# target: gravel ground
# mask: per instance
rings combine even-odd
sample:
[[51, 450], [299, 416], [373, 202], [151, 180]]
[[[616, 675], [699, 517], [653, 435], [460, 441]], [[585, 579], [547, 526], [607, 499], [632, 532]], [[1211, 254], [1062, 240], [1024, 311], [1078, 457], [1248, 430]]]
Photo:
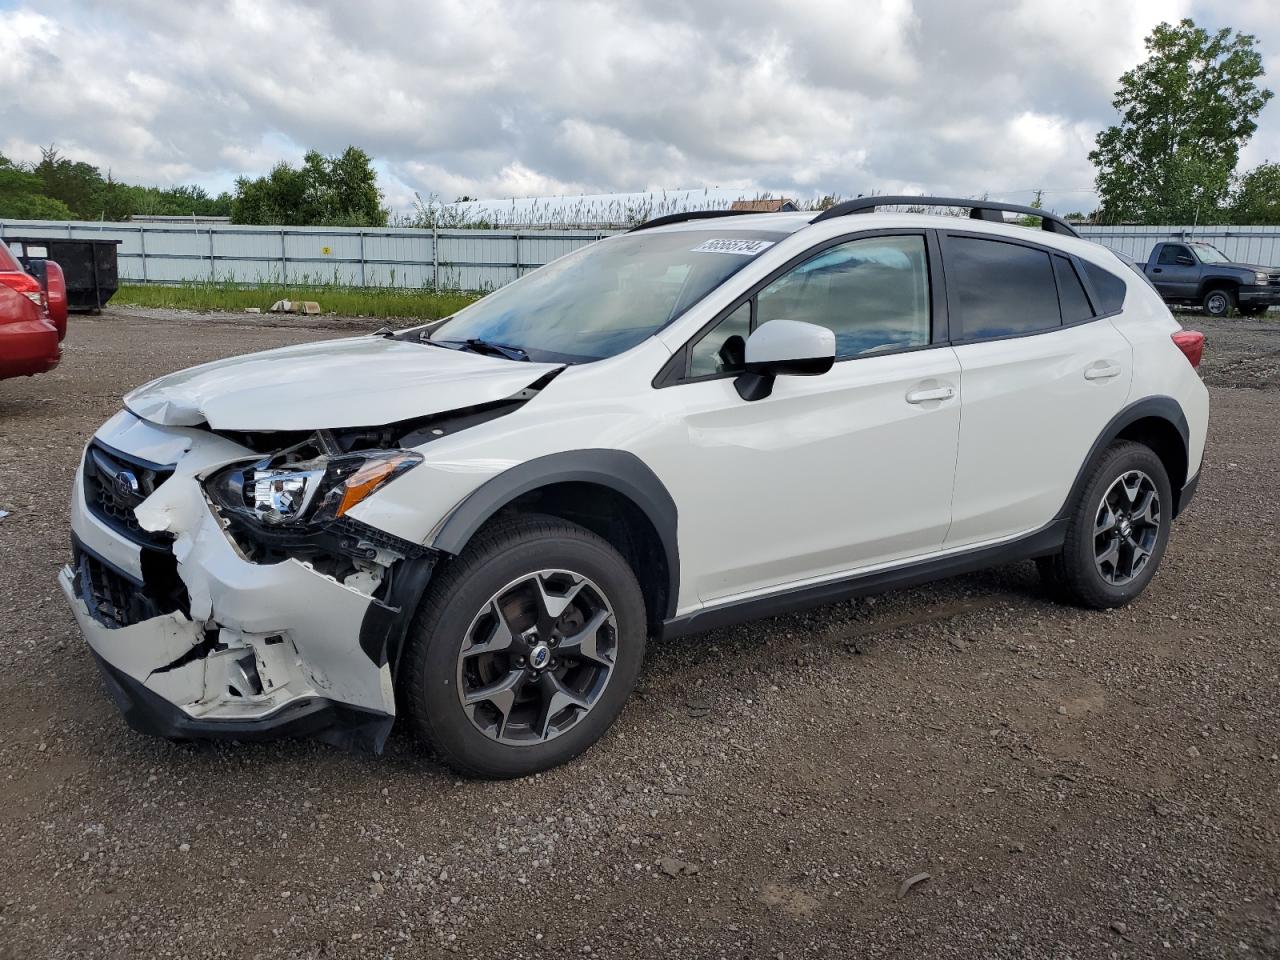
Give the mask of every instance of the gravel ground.
[[459, 782], [399, 732], [376, 760], [301, 741], [262, 745], [174, 745], [129, 732], [113, 709], [53, 580], [68, 551], [65, 505], [81, 445], [129, 387], [162, 373], [217, 357], [369, 328], [369, 321], [258, 318], [115, 310], [96, 318], [73, 317], [64, 363], [50, 375], [0, 383], [0, 510], [0, 565], [5, 581], [0, 630], [0, 957], [706, 957], [1280, 957], [1280, 540], [1280, 324], [1190, 319], [1210, 335], [1205, 372], [1214, 400], [1211, 436], [1197, 502], [1178, 524], [1160, 575], [1132, 607], [1103, 615], [1055, 606], [1042, 595], [1030, 563], [652, 647], [639, 693], [605, 741], [573, 764], [519, 783]]

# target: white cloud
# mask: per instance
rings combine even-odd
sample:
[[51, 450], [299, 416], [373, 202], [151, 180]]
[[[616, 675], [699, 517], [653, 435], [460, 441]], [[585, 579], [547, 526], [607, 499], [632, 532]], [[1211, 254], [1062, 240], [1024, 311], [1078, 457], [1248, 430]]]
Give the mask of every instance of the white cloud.
[[[1269, 67], [1280, 75], [1280, 7], [1266, 0], [1196, 3], [1186, 0], [1084, 0], [1047, 4], [1039, 0], [812, 0], [803, 4], [768, 0], [550, 0], [517, 4], [491, 0], [325, 2], [231, 0], [197, 4], [128, 0], [108, 6], [77, 0], [19, 0], [0, 36], [1, 150], [31, 160], [49, 143], [136, 182], [198, 181], [223, 189], [237, 173], [261, 174], [280, 159], [295, 161], [308, 146], [332, 153], [354, 142], [377, 156], [389, 202], [405, 210], [414, 193], [485, 196], [729, 186], [798, 194], [917, 190], [1025, 199], [1040, 186], [1059, 209], [1088, 207], [1093, 173], [1086, 157], [1096, 131], [1113, 120], [1110, 102], [1117, 77], [1143, 56], [1142, 39], [1157, 21], [1191, 15], [1206, 26], [1226, 24], [1257, 34]], [[1280, 159], [1280, 107], [1271, 105], [1244, 160]]]

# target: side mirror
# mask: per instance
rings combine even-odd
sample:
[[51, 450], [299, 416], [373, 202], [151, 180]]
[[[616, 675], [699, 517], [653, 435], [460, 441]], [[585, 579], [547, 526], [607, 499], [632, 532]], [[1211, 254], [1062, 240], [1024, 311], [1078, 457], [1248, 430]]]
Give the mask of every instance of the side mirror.
[[1179, 255], [1174, 259], [1178, 265], [1191, 266], [1195, 265], [1195, 261], [1192, 257], [1185, 255]]
[[739, 335], [732, 335], [725, 340], [718, 352], [718, 357], [722, 370], [730, 371], [743, 369], [745, 364], [745, 339]]
[[776, 318], [762, 325], [747, 339], [745, 349], [745, 372], [736, 379], [735, 386], [743, 400], [753, 401], [768, 397], [772, 391], [774, 379], [780, 375], [806, 376], [826, 373], [833, 366], [835, 357], [835, 335], [830, 329], [811, 323]]

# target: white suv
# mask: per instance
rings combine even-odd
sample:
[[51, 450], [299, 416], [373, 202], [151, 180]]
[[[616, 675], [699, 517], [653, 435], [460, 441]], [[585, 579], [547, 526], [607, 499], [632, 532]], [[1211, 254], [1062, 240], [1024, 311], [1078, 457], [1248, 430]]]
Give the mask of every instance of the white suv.
[[[978, 201], [883, 197], [846, 202], [821, 214], [675, 215], [580, 249], [429, 326], [291, 347], [203, 365], [139, 387], [88, 444], [71, 503], [74, 558], [59, 580], [116, 699], [135, 728], [172, 737], [314, 735], [379, 751], [397, 713], [454, 768], [497, 778], [534, 772], [578, 755], [612, 724], [637, 680], [647, 636], [691, 633], [854, 595], [1032, 557], [1061, 596], [1097, 609], [1129, 602], [1155, 575], [1175, 517], [1193, 495], [1206, 436], [1208, 395], [1196, 372], [1204, 337], [1181, 329], [1152, 287], [1114, 255], [1042, 211]], [[970, 218], [875, 212], [878, 205], [966, 206]], [[1002, 210], [1041, 217], [1042, 231], [1003, 222]]]

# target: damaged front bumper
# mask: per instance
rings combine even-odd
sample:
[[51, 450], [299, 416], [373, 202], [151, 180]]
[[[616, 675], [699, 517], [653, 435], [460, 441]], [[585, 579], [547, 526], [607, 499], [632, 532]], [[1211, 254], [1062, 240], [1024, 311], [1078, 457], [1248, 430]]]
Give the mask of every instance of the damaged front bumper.
[[[435, 555], [409, 545], [375, 578], [366, 575], [340, 580], [307, 561], [253, 562], [237, 547], [205, 497], [200, 477], [220, 465], [253, 453], [228, 439], [194, 428], [160, 428], [126, 413], [113, 418], [95, 437], [76, 480], [71, 509], [73, 564], [63, 569], [58, 581], [129, 725], [143, 732], [179, 739], [217, 737], [242, 740], [310, 734], [346, 747], [380, 751], [396, 714], [392, 674], [409, 616], [430, 574]], [[389, 556], [385, 543], [370, 529], [382, 557]]]

